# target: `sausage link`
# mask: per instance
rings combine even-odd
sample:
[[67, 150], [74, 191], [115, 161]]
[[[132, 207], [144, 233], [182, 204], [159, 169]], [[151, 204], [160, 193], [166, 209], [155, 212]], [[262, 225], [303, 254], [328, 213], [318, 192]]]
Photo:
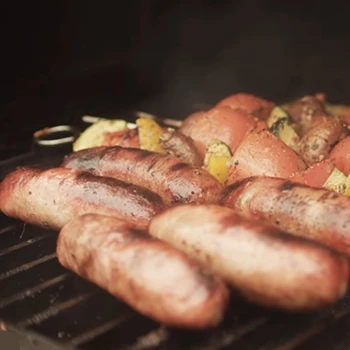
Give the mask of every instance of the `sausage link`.
[[167, 325], [177, 327], [199, 329], [213, 327], [219, 324], [223, 317], [228, 301], [229, 292], [224, 283], [218, 278], [202, 270], [200, 266], [184, 254], [167, 244], [135, 230], [131, 229], [127, 223], [114, 218], [93, 214], [86, 214], [73, 220], [62, 229], [59, 235], [57, 247], [57, 256], [62, 265], [84, 278], [94, 283], [114, 296], [122, 300], [142, 314]]
[[149, 229], [152, 236], [168, 242], [198, 261], [228, 282], [242, 294], [247, 300], [264, 306], [298, 312], [315, 310], [323, 308], [332, 304], [345, 295], [348, 283], [349, 269], [347, 258], [323, 246], [305, 239], [286, 234], [273, 228], [253, 221], [249, 221], [236, 215], [232, 209], [217, 205], [195, 205], [191, 204], [172, 207], [156, 215], [151, 221]]
[[335, 117], [320, 117], [315, 119], [312, 127], [308, 130], [302, 138], [299, 145], [300, 151], [299, 153], [307, 165], [312, 165], [321, 161], [327, 157], [333, 145], [346, 136], [347, 130], [341, 120]]
[[284, 231], [316, 241], [331, 247], [340, 252], [350, 255], [350, 198], [338, 193], [321, 188], [313, 188], [305, 185], [279, 178], [265, 177], [253, 177], [227, 187], [222, 194], [221, 203], [234, 209], [236, 213], [250, 219], [261, 220]]
[[166, 204], [170, 205], [176, 203], [217, 203], [222, 189], [221, 184], [211, 175], [205, 170], [180, 161], [171, 156], [147, 151], [139, 149], [116, 147], [101, 147], [88, 149], [76, 152], [66, 156], [61, 167], [80, 169], [89, 171], [96, 175], [107, 176], [113, 177], [123, 181], [147, 188], [161, 196]]
[[95, 176], [87, 172], [72, 169], [56, 168], [46, 170], [32, 167], [16, 169], [6, 176], [0, 185], [0, 209], [5, 215], [16, 218], [37, 226], [59, 230], [73, 218], [86, 213], [95, 213], [113, 216], [127, 220], [134, 227], [138, 229], [147, 229], [150, 220], [155, 214], [163, 209], [163, 204], [161, 198], [151, 191], [110, 178]]

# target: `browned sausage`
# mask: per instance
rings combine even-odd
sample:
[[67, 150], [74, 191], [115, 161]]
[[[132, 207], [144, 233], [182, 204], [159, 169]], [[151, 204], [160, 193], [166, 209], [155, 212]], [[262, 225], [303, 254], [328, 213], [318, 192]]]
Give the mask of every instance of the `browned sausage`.
[[350, 256], [350, 198], [332, 191], [320, 188], [312, 188], [305, 185], [283, 179], [268, 177], [253, 177], [227, 187], [223, 192], [221, 203], [226, 206], [233, 208], [235, 212], [249, 219], [261, 220], [290, 233], [316, 241], [331, 247]]
[[125, 222], [114, 218], [93, 214], [88, 214], [74, 219], [62, 229], [59, 235], [57, 247], [57, 256], [62, 265], [84, 278], [94, 283], [114, 296], [122, 300], [142, 314], [167, 325], [179, 327], [200, 329], [216, 326], [222, 320], [229, 296], [228, 290], [222, 281], [202, 269], [199, 265], [184, 254], [166, 243], [134, 230]]
[[202, 166], [204, 160], [197, 148], [192, 138], [191, 138], [176, 130], [168, 130], [161, 135], [160, 142], [166, 153], [178, 159], [195, 166]]
[[134, 185], [127, 184], [112, 178], [95, 176], [87, 172], [72, 169], [56, 168], [46, 170], [28, 167], [16, 170], [6, 176], [0, 185], [0, 209], [5, 215], [19, 219], [31, 224], [58, 230], [75, 217], [87, 213], [95, 213], [113, 216], [126, 220], [134, 227], [140, 229], [146, 229], [151, 218], [164, 207], [159, 196], [148, 190]]
[[305, 96], [294, 101], [284, 106], [285, 109], [289, 114], [293, 120], [296, 124], [298, 133], [302, 136], [308, 131], [313, 120], [316, 116], [327, 115], [323, 97], [319, 93], [314, 96]]
[[171, 156], [138, 149], [124, 148], [116, 146], [107, 148], [100, 147], [88, 149], [73, 153], [65, 157], [62, 166], [68, 168], [73, 168], [91, 171], [93, 174], [113, 177], [123, 181], [147, 188], [154, 192], [159, 194], [167, 204], [196, 202], [197, 203], [217, 203], [219, 197], [222, 190], [222, 186], [215, 178], [202, 168], [189, 165], [189, 164], [179, 161]]
[[342, 121], [336, 117], [329, 117], [323, 116], [321, 117], [317, 117], [313, 122], [310, 129], [305, 134], [302, 138], [299, 145], [299, 153], [307, 165], [312, 165], [321, 161], [327, 157], [333, 145], [347, 135], [347, 129]]
[[151, 235], [155, 237], [168, 242], [198, 261], [231, 284], [249, 301], [265, 306], [292, 311], [306, 311], [319, 309], [330, 305], [345, 295], [348, 283], [349, 269], [347, 258], [329, 249], [314, 242], [283, 233], [277, 229], [237, 216], [232, 209], [217, 205], [198, 205], [190, 204], [171, 207], [156, 215], [151, 221], [149, 229]]

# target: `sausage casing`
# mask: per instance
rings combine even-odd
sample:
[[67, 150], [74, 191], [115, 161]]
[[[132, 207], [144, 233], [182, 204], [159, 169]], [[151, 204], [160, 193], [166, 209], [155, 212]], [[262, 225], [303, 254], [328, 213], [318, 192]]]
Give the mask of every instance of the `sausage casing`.
[[316, 310], [330, 305], [342, 297], [346, 292], [348, 284], [349, 270], [347, 258], [325, 247], [311, 241], [283, 233], [271, 227], [253, 221], [249, 221], [236, 215], [232, 209], [216, 205], [190, 205], [174, 206], [156, 215], [151, 221], [149, 229], [152, 236], [168, 242], [198, 261], [236, 288], [247, 300], [265, 306], [298, 312]]
[[217, 203], [222, 189], [221, 184], [211, 175], [203, 169], [180, 161], [171, 156], [147, 151], [139, 149], [116, 147], [101, 147], [88, 149], [76, 152], [66, 156], [61, 167], [80, 169], [89, 171], [96, 175], [107, 176], [113, 177], [123, 181], [147, 188], [160, 195], [166, 204], [170, 205], [176, 203]]
[[254, 219], [264, 221], [284, 231], [316, 241], [331, 247], [340, 252], [350, 255], [350, 198], [338, 193], [321, 188], [314, 188], [301, 184], [283, 179], [268, 177], [253, 177], [227, 187], [222, 193], [221, 204], [233, 208], [235, 212], [249, 219]]
[[146, 189], [110, 178], [95, 176], [87, 172], [72, 169], [56, 168], [46, 170], [32, 167], [18, 169], [8, 174], [0, 184], [0, 209], [5, 215], [16, 218], [37, 226], [59, 230], [73, 218], [86, 213], [95, 213], [113, 216], [126, 220], [134, 227], [138, 229], [147, 229], [150, 219], [163, 208], [163, 203], [159, 196]]
[[222, 320], [228, 300], [229, 293], [227, 288], [221, 280], [202, 270], [200, 266], [185, 255], [168, 244], [131, 229], [127, 223], [114, 218], [93, 214], [87, 214], [74, 219], [60, 231], [57, 247], [57, 256], [62, 265], [84, 278], [94, 283], [114, 296], [122, 300], [141, 313], [157, 321], [171, 326], [198, 329], [216, 326]]

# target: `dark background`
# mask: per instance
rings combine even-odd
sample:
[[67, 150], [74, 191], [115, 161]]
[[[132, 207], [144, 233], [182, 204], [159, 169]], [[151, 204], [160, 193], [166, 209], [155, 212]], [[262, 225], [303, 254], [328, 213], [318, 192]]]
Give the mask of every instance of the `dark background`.
[[1, 73], [0, 120], [1, 124], [0, 158], [5, 158], [29, 149], [33, 130], [58, 123], [74, 123], [85, 113], [109, 116], [122, 116], [123, 110], [133, 107], [157, 114], [183, 118], [202, 104], [211, 104], [228, 95], [237, 92], [248, 92], [279, 102], [318, 91], [325, 92], [331, 102], [350, 103], [350, 40], [349, 6], [346, 2], [294, 1], [286, 2], [274, 0], [216, 1], [162, 1], [156, 0], [134, 1], [86, 1], [8, 2], [2, 11], [1, 30]]

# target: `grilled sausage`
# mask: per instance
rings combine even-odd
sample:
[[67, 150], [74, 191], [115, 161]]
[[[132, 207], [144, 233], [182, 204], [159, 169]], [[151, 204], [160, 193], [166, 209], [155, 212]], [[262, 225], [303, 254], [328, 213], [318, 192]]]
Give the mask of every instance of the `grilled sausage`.
[[284, 108], [289, 114], [295, 123], [296, 123], [298, 134], [302, 136], [308, 131], [314, 118], [321, 115], [327, 115], [327, 114], [322, 96], [319, 93], [314, 96], [305, 96], [294, 101], [284, 106]]
[[138, 149], [124, 148], [116, 146], [105, 148], [102, 147], [89, 149], [73, 153], [65, 157], [62, 167], [80, 169], [89, 171], [96, 175], [107, 176], [113, 177], [123, 181], [147, 188], [154, 192], [159, 194], [167, 204], [196, 202], [197, 203], [217, 203], [219, 197], [222, 190], [222, 186], [215, 178], [202, 168], [192, 166], [186, 163], [179, 161], [171, 156]]
[[325, 247], [311, 241], [283, 233], [276, 229], [253, 221], [249, 221], [236, 215], [232, 209], [217, 205], [196, 205], [191, 204], [176, 206], [169, 208], [155, 216], [151, 221], [149, 229], [151, 235], [168, 242], [198, 261], [236, 288], [247, 300], [264, 306], [298, 312], [316, 310], [330, 305], [345, 295], [347, 289], [349, 270], [347, 258]]
[[94, 283], [114, 296], [122, 300], [142, 314], [167, 325], [179, 327], [199, 329], [216, 326], [222, 320], [229, 296], [228, 289], [222, 281], [202, 269], [199, 265], [182, 253], [166, 243], [155, 239], [136, 230], [132, 230], [126, 222], [110, 217], [93, 214], [87, 214], [74, 219], [62, 229], [59, 235], [57, 247], [57, 256], [62, 265], [84, 278]]
[[300, 141], [299, 147], [300, 151], [299, 153], [307, 165], [312, 165], [325, 159], [328, 155], [333, 145], [347, 135], [347, 129], [342, 121], [335, 117], [327, 117], [323, 116], [315, 119], [310, 129], [305, 134]]
[[170, 129], [163, 133], [160, 139], [161, 144], [166, 153], [178, 159], [195, 166], [203, 166], [203, 159], [196, 146], [193, 140], [189, 137], [176, 130]]
[[233, 208], [235, 212], [249, 219], [255, 219], [267, 222], [272, 225], [292, 234], [314, 240], [331, 247], [350, 256], [350, 198], [338, 193], [321, 188], [312, 188], [305, 185], [278, 178], [262, 177], [253, 177], [227, 187], [223, 192], [221, 203], [226, 206]]
[[56, 168], [46, 170], [28, 167], [16, 170], [6, 176], [0, 185], [0, 209], [5, 215], [19, 219], [34, 225], [59, 230], [73, 218], [86, 213], [95, 213], [113, 216], [126, 220], [134, 227], [140, 229], [146, 229], [151, 218], [164, 207], [160, 197], [149, 190], [113, 179], [95, 176], [87, 172], [72, 169]]

